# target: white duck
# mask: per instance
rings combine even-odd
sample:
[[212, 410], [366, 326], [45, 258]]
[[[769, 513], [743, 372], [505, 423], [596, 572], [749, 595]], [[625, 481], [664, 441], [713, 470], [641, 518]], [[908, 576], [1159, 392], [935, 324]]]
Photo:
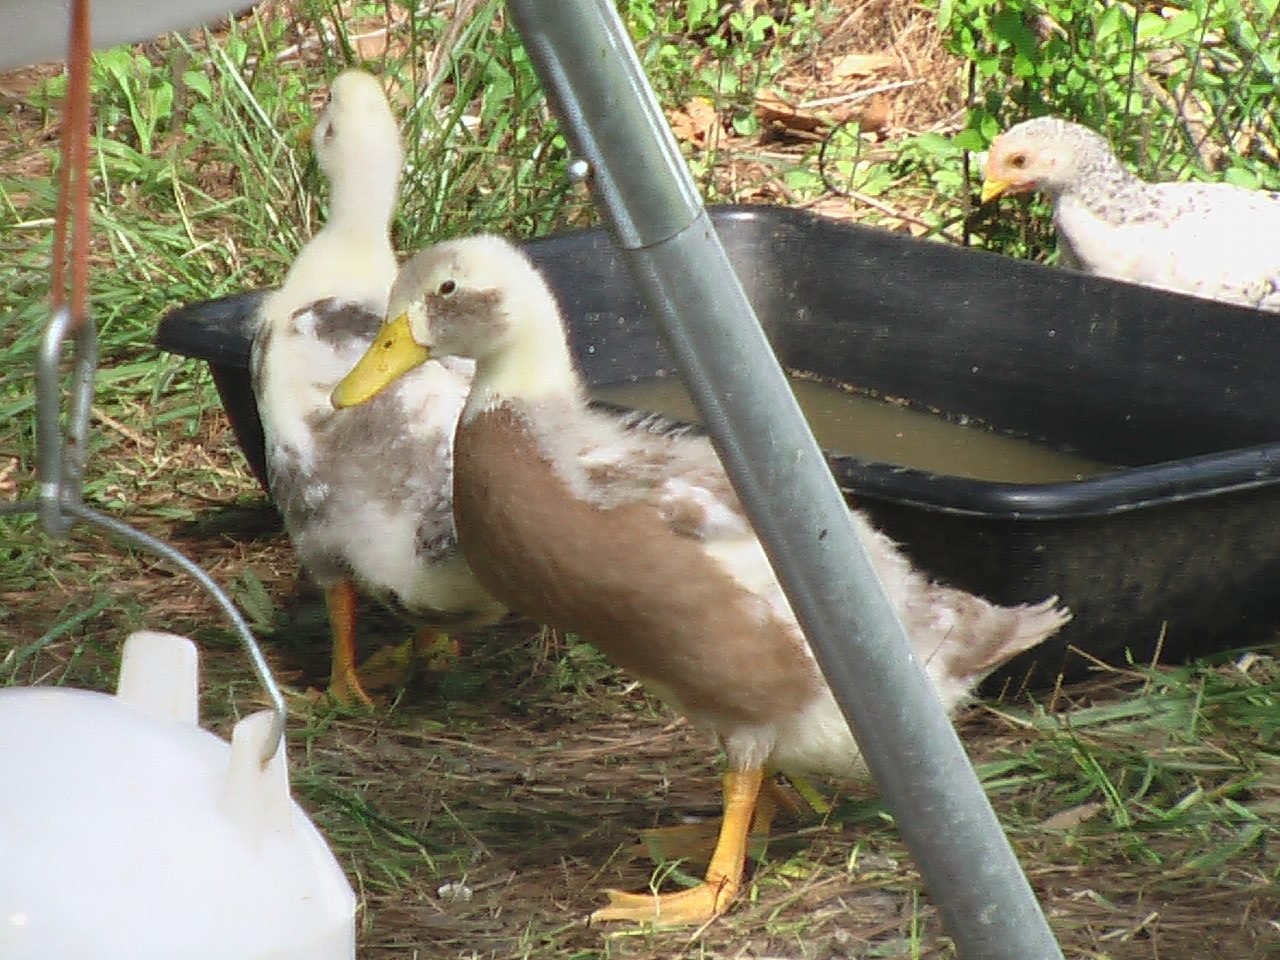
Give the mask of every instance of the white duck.
[[329, 219], [296, 258], [283, 284], [260, 307], [252, 354], [253, 384], [264, 428], [269, 484], [298, 558], [326, 593], [333, 641], [330, 693], [341, 702], [371, 702], [355, 669], [356, 590], [375, 597], [421, 625], [420, 645], [427, 646], [431, 628], [468, 628], [497, 621], [506, 611], [478, 584], [457, 548], [451, 502], [453, 430], [470, 386], [473, 364], [459, 360], [426, 364], [375, 403], [356, 411], [335, 412], [328, 395], [370, 343], [380, 321], [397, 267], [389, 236], [402, 163], [401, 135], [378, 81], [355, 69], [337, 77], [312, 139], [317, 159], [331, 186]]
[[1040, 190], [1052, 201], [1064, 265], [1107, 277], [1280, 313], [1280, 246], [1266, 238], [1280, 237], [1280, 194], [1247, 189], [1226, 183], [1180, 182], [1148, 183], [1126, 170], [1103, 137], [1084, 126], [1053, 117], [1041, 117], [1017, 124], [996, 138], [989, 151], [982, 194], [983, 202], [1008, 194]]
[[[362, 361], [333, 393], [336, 406], [364, 403], [415, 366], [437, 356], [474, 357], [477, 375], [455, 437], [455, 508], [461, 545], [481, 581], [510, 608], [588, 639], [695, 723], [716, 733], [728, 757], [724, 818], [705, 881], [692, 889], [661, 895], [610, 892], [611, 903], [594, 918], [699, 923], [724, 911], [741, 883], [747, 839], [766, 769], [851, 775], [859, 769], [857, 747], [708, 440], [646, 419], [622, 418], [588, 408], [582, 380], [573, 366], [559, 310], [545, 282], [522, 253], [501, 238], [483, 236], [441, 244], [414, 257], [403, 268], [389, 300], [388, 322]], [[1034, 606], [1003, 608], [959, 590], [931, 584], [859, 511], [851, 514], [941, 699], [953, 709], [999, 664], [1048, 637], [1069, 619], [1052, 598]]]

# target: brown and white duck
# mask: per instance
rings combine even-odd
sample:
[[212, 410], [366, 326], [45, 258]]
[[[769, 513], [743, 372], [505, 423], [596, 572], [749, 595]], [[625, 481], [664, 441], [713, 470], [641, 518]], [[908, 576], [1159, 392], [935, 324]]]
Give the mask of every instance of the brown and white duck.
[[1280, 313], [1280, 247], [1257, 238], [1280, 235], [1280, 194], [1223, 183], [1144, 181], [1124, 167], [1104, 137], [1081, 125], [1053, 117], [1041, 117], [1017, 124], [994, 139], [986, 162], [982, 201], [1029, 191], [1040, 191], [1052, 201], [1062, 264], [1102, 276]]
[[401, 612], [419, 627], [418, 646], [431, 647], [436, 629], [464, 629], [497, 621], [506, 611], [475, 579], [457, 547], [451, 504], [453, 430], [471, 383], [473, 363], [461, 359], [424, 364], [368, 407], [337, 413], [328, 401], [331, 390], [368, 347], [382, 319], [397, 265], [389, 235], [402, 165], [401, 141], [395, 118], [376, 78], [355, 69], [337, 77], [312, 137], [316, 158], [331, 187], [328, 220], [298, 255], [280, 288], [269, 295], [260, 308], [252, 352], [253, 385], [264, 429], [269, 486], [299, 560], [326, 593], [333, 643], [330, 693], [341, 702], [371, 702], [354, 667], [357, 589]]
[[[511, 609], [583, 636], [696, 724], [715, 733], [727, 756], [723, 823], [704, 883], [688, 890], [658, 895], [609, 892], [610, 904], [593, 915], [598, 920], [701, 922], [724, 911], [739, 888], [749, 832], [766, 770], [854, 775], [860, 767], [855, 743], [709, 441], [649, 419], [622, 418], [590, 408], [567, 346], [561, 315], [545, 282], [522, 253], [500, 237], [481, 236], [440, 244], [406, 263], [389, 298], [388, 322], [370, 350], [332, 395], [340, 408], [365, 403], [406, 372], [436, 356], [474, 357], [477, 374], [456, 434], [454, 503], [461, 546], [480, 580]], [[1052, 598], [1031, 606], [1003, 608], [961, 591], [930, 583], [859, 511], [851, 515], [910, 634], [917, 655], [949, 709], [960, 704], [991, 669], [1055, 632], [1070, 616]]]

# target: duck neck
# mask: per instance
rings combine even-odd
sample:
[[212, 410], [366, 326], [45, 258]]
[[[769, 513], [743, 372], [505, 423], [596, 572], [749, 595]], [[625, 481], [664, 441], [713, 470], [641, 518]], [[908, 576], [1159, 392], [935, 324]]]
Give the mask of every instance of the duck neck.
[[354, 238], [371, 239], [386, 238], [389, 234], [398, 193], [398, 176], [378, 176], [376, 170], [371, 170], [360, 180], [353, 182], [348, 178], [336, 179], [331, 190], [329, 215], [325, 225], [333, 232]]
[[585, 390], [564, 338], [558, 315], [553, 305], [538, 322], [524, 325], [502, 349], [478, 361], [466, 414], [469, 419], [506, 401], [533, 402], [561, 398], [575, 403], [585, 397]]
[[391, 242], [389, 227], [396, 196], [395, 179], [370, 177], [368, 184], [335, 183], [331, 196], [329, 217], [296, 258], [277, 297], [279, 322], [286, 322], [294, 309], [327, 296], [363, 303], [380, 314], [385, 307], [387, 294], [396, 276], [397, 264]]

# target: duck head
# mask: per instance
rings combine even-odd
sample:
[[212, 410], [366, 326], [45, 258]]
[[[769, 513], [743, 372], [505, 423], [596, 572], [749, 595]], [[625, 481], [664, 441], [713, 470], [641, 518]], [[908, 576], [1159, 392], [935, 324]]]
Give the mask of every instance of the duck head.
[[473, 358], [477, 364], [476, 383], [482, 390], [488, 381], [500, 381], [508, 395], [527, 395], [540, 392], [539, 386], [575, 382], [556, 303], [540, 274], [521, 251], [505, 239], [490, 235], [480, 235], [441, 243], [419, 253], [404, 264], [389, 296], [387, 319], [368, 351], [332, 393], [333, 406], [343, 408], [366, 402], [405, 373], [435, 357]]

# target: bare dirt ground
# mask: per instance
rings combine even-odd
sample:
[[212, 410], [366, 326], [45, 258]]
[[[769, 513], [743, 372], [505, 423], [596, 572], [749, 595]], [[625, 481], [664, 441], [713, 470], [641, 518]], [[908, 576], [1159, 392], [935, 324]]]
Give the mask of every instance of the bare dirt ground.
[[[466, 642], [463, 660], [451, 674], [420, 677], [387, 710], [352, 716], [294, 697], [290, 748], [296, 794], [328, 837], [362, 900], [359, 953], [365, 958], [804, 958], [937, 957], [954, 955], [908, 857], [869, 785], [851, 785], [827, 816], [782, 821], [748, 889], [729, 915], [701, 930], [669, 932], [590, 928], [585, 921], [605, 886], [644, 889], [655, 867], [633, 848], [637, 829], [716, 813], [718, 773], [713, 747], [592, 654], [518, 619]], [[115, 492], [128, 503], [128, 519], [184, 548], [249, 607], [280, 680], [298, 692], [323, 681], [328, 652], [324, 610], [298, 578], [286, 540], [246, 470], [224, 421], [210, 414], [195, 437], [145, 437], [98, 422], [111, 437], [113, 468], [137, 479]], [[7, 579], [0, 602], [0, 649], [43, 643], [37, 672], [22, 681], [61, 680], [104, 686], [115, 673], [116, 642], [128, 629], [143, 623], [195, 636], [204, 648], [207, 722], [224, 734], [234, 716], [263, 705], [248, 668], [211, 602], [169, 569], [87, 532], [31, 574]], [[1068, 831], [1049, 826], [1019, 830], [1013, 838], [1069, 956], [1145, 959], [1280, 956], [1280, 895], [1263, 881], [1210, 887], [1163, 874], [1161, 864], [1127, 853], [1120, 838], [1082, 852]], [[852, 102], [868, 132], [882, 139], [955, 124], [963, 104], [963, 66], [944, 54], [930, 13], [902, 0], [851, 0], [815, 53], [802, 56], [781, 85], [782, 107], [902, 83]], [[699, 125], [692, 106], [674, 116], [687, 140], [719, 137], [717, 175], [737, 199], [789, 202], [788, 190], [759, 159], [761, 149], [795, 154], [812, 142], [790, 118], [768, 139], [732, 137], [714, 117]], [[1035, 738], [997, 713], [980, 707], [961, 721], [975, 759], [996, 759], [1030, 749]], [[898, 210], [848, 197], [829, 197], [813, 205], [832, 216], [876, 216], [908, 229], [918, 210]], [[994, 796], [997, 808], [1025, 823], [1037, 804], [1035, 790]], [[45, 630], [103, 598], [107, 605], [65, 635], [45, 641]], [[365, 625], [367, 646], [403, 638], [397, 625], [371, 616]], [[1105, 683], [1064, 694], [1063, 702], [1105, 700], [1111, 691]], [[156, 519], [158, 507], [194, 510], [195, 523]]]

